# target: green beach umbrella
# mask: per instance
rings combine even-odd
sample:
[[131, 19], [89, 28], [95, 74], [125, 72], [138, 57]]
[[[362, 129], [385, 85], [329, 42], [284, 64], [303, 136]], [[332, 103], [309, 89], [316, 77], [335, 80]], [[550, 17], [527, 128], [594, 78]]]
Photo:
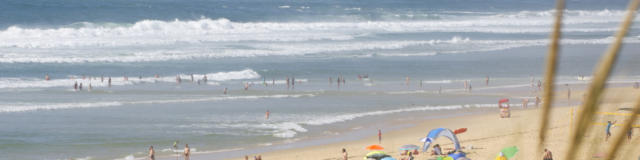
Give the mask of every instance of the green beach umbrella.
[[512, 147], [507, 147], [502, 149], [501, 151], [504, 155], [506, 157], [509, 159], [510, 159], [519, 151], [517, 147], [515, 146], [510, 146]]

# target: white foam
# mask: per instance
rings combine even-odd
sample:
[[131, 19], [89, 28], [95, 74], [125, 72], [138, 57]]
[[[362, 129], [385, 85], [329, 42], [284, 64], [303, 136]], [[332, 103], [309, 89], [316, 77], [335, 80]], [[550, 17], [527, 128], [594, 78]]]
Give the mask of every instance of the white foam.
[[93, 108], [98, 107], [119, 106], [123, 104], [120, 102], [95, 102], [93, 103], [62, 103], [44, 104], [30, 103], [8, 104], [4, 104], [0, 105], [0, 113], [11, 112], [23, 112], [27, 111], [50, 110], [64, 109], [81, 108]]
[[497, 104], [466, 104], [464, 105], [455, 105], [433, 106], [427, 106], [406, 108], [387, 110], [371, 111], [367, 112], [353, 113], [331, 116], [327, 116], [306, 121], [300, 124], [311, 125], [323, 125], [346, 121], [368, 116], [374, 116], [390, 114], [405, 112], [426, 111], [452, 110], [467, 108], [476, 108], [493, 107], [497, 107]]
[[113, 160], [135, 160], [144, 159], [143, 157], [139, 157], [137, 158], [133, 155], [128, 155], [122, 158], [117, 158]]
[[[73, 78], [47, 80], [35, 78], [16, 78], [14, 77], [0, 78], [0, 89], [5, 88], [39, 88], [62, 87], [72, 88], [75, 83], [82, 84], [86, 90], [89, 86], [90, 83], [92, 87], [108, 87], [108, 76], [104, 77], [104, 81], [101, 81], [101, 77], [91, 77], [87, 76], [84, 80], [78, 76], [69, 76]], [[252, 69], [246, 69], [239, 71], [219, 72], [206, 74], [209, 81], [205, 84], [212, 85], [218, 85], [219, 83], [211, 81], [223, 81], [236, 80], [255, 79], [260, 78], [260, 75]], [[128, 77], [128, 80], [124, 81], [124, 76], [118, 77], [111, 77], [113, 86], [131, 85], [144, 83], [167, 82], [176, 83], [176, 76], [163, 76], [158, 78], [152, 77], [144, 77], [140, 78], [136, 76]], [[201, 80], [203, 79], [205, 74], [194, 74], [194, 81]], [[190, 75], [186, 74], [180, 74], [179, 76], [183, 81], [190, 80]]]
[[[552, 23], [549, 19], [552, 11], [524, 11], [513, 13], [503, 13], [490, 16], [473, 16], [451, 19], [424, 20], [408, 21], [362, 21], [340, 22], [234, 22], [226, 18], [217, 19], [203, 18], [195, 20], [175, 20], [171, 21], [143, 20], [131, 24], [119, 25], [102, 25], [84, 22], [81, 27], [39, 28], [27, 28], [12, 26], [0, 32], [0, 47], [41, 48], [76, 47], [88, 46], [93, 47], [116, 46], [163, 45], [181, 43], [258, 41], [298, 41], [321, 40], [347, 40], [354, 39], [353, 35], [375, 32], [481, 32], [504, 33], [529, 33], [548, 32]], [[564, 32], [577, 32], [610, 31], [615, 30], [615, 24], [610, 27], [596, 26], [592, 27], [582, 24], [605, 24], [621, 22], [619, 17], [626, 11], [620, 10], [567, 10]], [[287, 5], [283, 5], [278, 8], [292, 8]], [[306, 6], [302, 6], [297, 9], [310, 9]], [[352, 10], [360, 10], [360, 8], [346, 8]]]

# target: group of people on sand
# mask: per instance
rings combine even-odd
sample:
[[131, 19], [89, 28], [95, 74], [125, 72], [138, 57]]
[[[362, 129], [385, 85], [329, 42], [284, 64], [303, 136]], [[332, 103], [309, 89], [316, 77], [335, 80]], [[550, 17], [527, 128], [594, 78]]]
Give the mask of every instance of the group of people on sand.
[[[188, 144], [185, 144], [185, 146], [184, 150], [182, 154], [183, 157], [184, 155], [184, 160], [190, 160], [191, 150]], [[148, 157], [149, 160], [155, 160], [155, 151], [153, 147], [154, 146], [150, 146], [149, 148]], [[174, 149], [177, 149], [177, 143], [174, 143]]]
[[[613, 120], [615, 121], [607, 121], [607, 123], [605, 129], [605, 141], [609, 141], [608, 140], [611, 135], [611, 128], [616, 125], [617, 121], [618, 120]], [[627, 134], [627, 139], [630, 141], [632, 138], [633, 131], [634, 127], [633, 127], [628, 130], [626, 134]]]
[[[262, 160], [261, 155], [256, 155], [255, 157], [254, 155], [254, 160]], [[246, 154], [244, 159], [246, 160], [249, 160], [249, 156], [247, 155]]]

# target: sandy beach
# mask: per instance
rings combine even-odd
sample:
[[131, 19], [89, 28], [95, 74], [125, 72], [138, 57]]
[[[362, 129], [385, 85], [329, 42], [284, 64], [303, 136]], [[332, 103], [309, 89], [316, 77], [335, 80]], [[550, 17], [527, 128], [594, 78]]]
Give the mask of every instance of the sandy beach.
[[[520, 150], [513, 159], [542, 159], [536, 152], [539, 112], [537, 108], [513, 110], [511, 118], [500, 118], [497, 110], [493, 113], [422, 121], [415, 126], [383, 133], [381, 146], [385, 147], [384, 151], [398, 159], [402, 158], [398, 149], [401, 145], [412, 144], [422, 146], [420, 140], [432, 129], [442, 127], [451, 129], [468, 128], [467, 132], [457, 135], [468, 157], [472, 159], [494, 159], [501, 149], [506, 147], [515, 146]], [[349, 159], [362, 159], [367, 152], [365, 146], [377, 144], [377, 133], [372, 133], [370, 137], [366, 137], [355, 141], [348, 141], [324, 145], [271, 152], [261, 154], [263, 159], [294, 160], [303, 159], [336, 160], [342, 158], [341, 149], [345, 148], [349, 154]], [[544, 146], [553, 152], [554, 159], [566, 159], [563, 155], [566, 150], [570, 128], [570, 110], [578, 106], [553, 106], [551, 127], [548, 131], [548, 140]], [[616, 112], [620, 108], [628, 108], [633, 105], [629, 102], [638, 97], [640, 90], [629, 88], [609, 88], [603, 100], [604, 104], [600, 107], [602, 112]], [[610, 144], [604, 141], [604, 126], [595, 124], [586, 136], [587, 140], [578, 159], [596, 159], [604, 153]], [[631, 153], [630, 144], [638, 144], [637, 135], [634, 135], [631, 142], [626, 142], [619, 153], [619, 156], [630, 156], [622, 159], [638, 157], [640, 153]], [[608, 120], [617, 120], [620, 126], [625, 116], [599, 116], [595, 123], [604, 123]], [[434, 143], [442, 146], [445, 151], [453, 148], [451, 141], [445, 138], [439, 138]], [[433, 159], [437, 157], [422, 153], [415, 157], [421, 159]], [[613, 127], [612, 132], [612, 138], [621, 132], [620, 127]], [[559, 92], [555, 95], [559, 98], [566, 98], [566, 92]], [[573, 91], [572, 95], [583, 95], [582, 91]], [[579, 96], [573, 96], [573, 99], [579, 100]], [[590, 149], [592, 154], [586, 154]], [[249, 155], [253, 160], [253, 155]], [[245, 159], [241, 157], [236, 159]]]

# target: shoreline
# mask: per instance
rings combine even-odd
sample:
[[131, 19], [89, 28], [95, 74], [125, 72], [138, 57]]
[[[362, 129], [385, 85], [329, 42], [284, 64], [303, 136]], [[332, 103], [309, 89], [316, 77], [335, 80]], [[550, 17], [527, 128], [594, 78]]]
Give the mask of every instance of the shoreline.
[[[498, 111], [477, 114], [422, 120], [416, 120], [415, 126], [383, 131], [381, 146], [385, 147], [384, 151], [395, 158], [400, 159], [397, 147], [407, 144], [423, 145], [419, 140], [425, 136], [430, 129], [442, 127], [454, 130], [458, 128], [468, 128], [468, 132], [457, 135], [464, 150], [470, 159], [493, 159], [502, 147], [517, 146], [521, 151], [516, 155], [516, 159], [529, 159], [537, 155], [534, 147], [537, 143], [538, 126], [537, 121], [539, 114], [538, 108], [529, 108], [527, 109], [513, 109], [511, 118], [499, 118]], [[377, 133], [373, 132], [356, 140], [346, 140], [324, 144], [290, 149], [277, 149], [261, 153], [247, 154], [250, 158], [256, 155], [260, 155], [265, 159], [321, 159], [325, 160], [334, 159], [342, 159], [340, 149], [345, 148], [349, 154], [349, 159], [361, 158], [368, 152], [364, 147], [373, 144], [377, 144]], [[562, 159], [569, 130], [569, 120], [566, 118], [572, 108], [577, 107], [556, 104], [552, 112], [552, 118], [545, 147], [553, 152], [556, 159]], [[637, 89], [623, 87], [621, 88], [608, 88], [603, 102], [609, 101], [600, 108], [606, 111], [626, 103], [640, 93]], [[433, 143], [439, 143], [445, 150], [452, 147], [452, 143], [445, 138], [439, 138]], [[595, 123], [589, 136], [594, 140], [601, 136], [600, 130]], [[217, 159], [206, 154], [194, 155], [194, 158], [203, 159]], [[420, 154], [415, 158], [422, 159], [436, 158], [425, 154]], [[563, 92], [557, 91], [556, 96], [556, 103], [560, 103]], [[633, 94], [627, 94], [622, 98], [616, 93], [622, 90]], [[574, 91], [574, 95], [581, 95], [583, 90]], [[245, 158], [242, 156], [229, 159], [241, 160]], [[616, 127], [612, 133], [616, 135]], [[640, 141], [632, 141], [636, 145]], [[612, 97], [616, 102], [611, 102]], [[584, 158], [589, 157], [585, 153]], [[262, 148], [271, 148], [271, 146]]]

